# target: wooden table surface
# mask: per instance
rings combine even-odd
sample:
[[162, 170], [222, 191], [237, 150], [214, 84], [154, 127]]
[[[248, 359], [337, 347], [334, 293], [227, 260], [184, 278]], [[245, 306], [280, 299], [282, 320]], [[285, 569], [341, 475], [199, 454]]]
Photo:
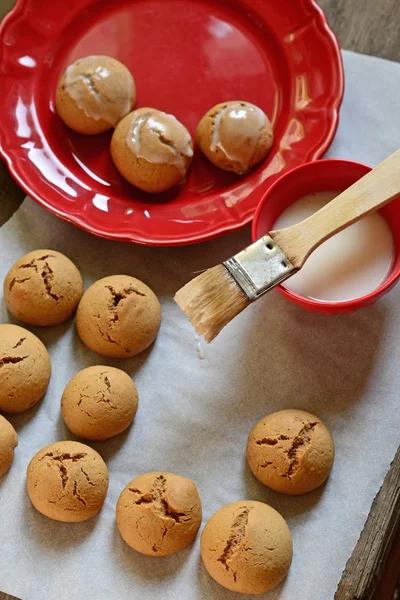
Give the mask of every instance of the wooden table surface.
[[[342, 48], [381, 57], [400, 62], [400, 0], [317, 0], [325, 12], [332, 28], [337, 35]], [[341, 589], [340, 599], [347, 600], [400, 600], [400, 529], [392, 542], [377, 588], [374, 593], [364, 592], [360, 595]], [[24, 195], [9, 177], [2, 164], [0, 167], [0, 225], [8, 220], [23, 199]], [[382, 498], [390, 497], [391, 501], [399, 503], [399, 474], [397, 469], [385, 483], [372, 508], [366, 529], [358, 546], [365, 546], [370, 536], [376, 537], [379, 533], [379, 519], [377, 528], [376, 512]], [[14, 0], [0, 0], [0, 20], [14, 5]], [[359, 561], [357, 548], [346, 568], [351, 570]], [[17, 600], [13, 596], [0, 592], [0, 600]], [[295, 2], [300, 0], [274, 0], [278, 2]], [[364, 577], [368, 579], [368, 567]], [[369, 557], [372, 565], [373, 557]], [[322, 597], [321, 600], [331, 600]]]

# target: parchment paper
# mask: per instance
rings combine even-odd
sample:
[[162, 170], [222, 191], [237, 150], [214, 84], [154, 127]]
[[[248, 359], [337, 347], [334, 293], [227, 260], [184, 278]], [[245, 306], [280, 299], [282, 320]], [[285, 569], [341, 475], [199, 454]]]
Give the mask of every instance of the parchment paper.
[[[147, 558], [130, 549], [119, 537], [114, 516], [116, 501], [124, 485], [138, 474], [153, 470], [169, 470], [192, 478], [197, 484], [204, 506], [204, 523], [222, 504], [245, 498], [263, 500], [279, 510], [288, 521], [294, 540], [294, 561], [287, 580], [264, 598], [271, 600], [332, 600], [335, 589], [399, 443], [400, 286], [374, 306], [349, 316], [328, 317], [305, 312], [273, 292], [248, 309], [227, 328], [211, 346], [204, 347], [205, 359], [200, 360], [192, 328], [170, 298], [193, 272], [214, 265], [249, 243], [249, 229], [200, 246], [162, 250], [115, 243], [93, 237], [54, 217], [28, 199], [0, 232], [0, 280], [4, 277], [11, 263], [27, 251], [38, 248], [54, 248], [69, 255], [82, 270], [86, 286], [102, 276], [117, 273], [132, 274], [150, 284], [162, 301], [163, 323], [154, 348], [134, 359], [120, 361], [103, 359], [85, 348], [76, 335], [73, 321], [51, 329], [32, 329], [48, 346], [53, 366], [53, 376], [46, 396], [31, 412], [10, 418], [17, 429], [20, 442], [11, 472], [0, 480], [0, 589], [28, 600], [128, 599], [155, 600], [235, 600], [238, 596], [218, 586], [206, 573], [199, 556], [199, 538], [192, 546], [169, 558]], [[25, 469], [32, 455], [45, 444], [72, 437], [61, 422], [59, 404], [64, 387], [74, 372], [93, 364], [108, 364], [123, 368], [133, 376], [140, 393], [140, 407], [132, 429], [107, 443], [92, 444], [108, 463], [111, 486], [101, 515], [82, 524], [59, 524], [44, 517], [32, 509], [25, 490]], [[264, 414], [287, 407], [298, 407], [318, 414], [329, 426], [336, 441], [336, 461], [327, 486], [302, 497], [287, 497], [266, 489], [253, 478], [245, 462], [245, 445], [249, 431]], [[359, 160], [374, 165], [399, 147], [400, 117], [400, 65], [345, 52], [346, 88], [340, 126], [329, 155]], [[1, 301], [0, 322], [13, 322]]]

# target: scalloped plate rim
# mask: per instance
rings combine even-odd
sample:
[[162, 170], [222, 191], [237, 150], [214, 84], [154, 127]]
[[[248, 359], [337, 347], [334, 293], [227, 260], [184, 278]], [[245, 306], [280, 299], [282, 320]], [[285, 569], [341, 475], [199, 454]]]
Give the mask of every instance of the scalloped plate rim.
[[[237, 219], [235, 223], [221, 223], [221, 225], [214, 225], [213, 230], [202, 234], [192, 234], [175, 239], [150, 239], [140, 232], [127, 233], [119, 231], [111, 231], [97, 226], [92, 222], [88, 222], [87, 217], [82, 211], [75, 213], [65, 210], [53, 205], [51, 201], [41, 195], [24, 180], [24, 169], [19, 166], [19, 159], [23, 157], [19, 151], [20, 147], [6, 149], [3, 140], [9, 139], [6, 132], [0, 120], [0, 155], [4, 160], [11, 175], [29, 197], [55, 215], [87, 232], [106, 239], [137, 244], [162, 247], [190, 245], [211, 240], [223, 234], [238, 230], [246, 226], [252, 221], [257, 204], [246, 210], [241, 218]], [[331, 123], [329, 132], [321, 143], [313, 148], [302, 157], [302, 163], [320, 158], [331, 145], [339, 123], [339, 112], [344, 93], [344, 77], [343, 62], [337, 37], [329, 26], [325, 14], [315, 0], [303, 0], [315, 11], [311, 22], [321, 31], [330, 38], [337, 61], [338, 86], [337, 91], [330, 104], [324, 107]], [[3, 38], [9, 25], [24, 17], [25, 10], [29, 0], [17, 0], [13, 9], [5, 16], [0, 25], [0, 65], [3, 57]], [[268, 189], [268, 185], [264, 185], [262, 194]]]

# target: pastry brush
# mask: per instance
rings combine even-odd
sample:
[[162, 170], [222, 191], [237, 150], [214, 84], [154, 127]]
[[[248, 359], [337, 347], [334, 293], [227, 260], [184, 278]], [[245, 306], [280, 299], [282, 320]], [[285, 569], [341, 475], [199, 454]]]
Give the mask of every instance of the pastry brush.
[[290, 227], [281, 230], [271, 231], [239, 253], [220, 264], [207, 270], [188, 283], [177, 292], [174, 299], [190, 320], [198, 333], [204, 336], [207, 342], [212, 341], [225, 326], [251, 303], [302, 268], [309, 255], [326, 240], [372, 212], [376, 211], [400, 194], [400, 149], [383, 162], [315, 213], [306, 219]]

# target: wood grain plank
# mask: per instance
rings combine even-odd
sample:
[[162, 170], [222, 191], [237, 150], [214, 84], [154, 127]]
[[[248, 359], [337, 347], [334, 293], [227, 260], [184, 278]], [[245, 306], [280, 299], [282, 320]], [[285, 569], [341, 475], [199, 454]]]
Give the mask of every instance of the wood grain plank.
[[400, 61], [400, 39], [399, 35], [400, 13], [400, 0], [316, 0], [324, 11], [332, 28], [338, 37], [341, 47], [347, 49], [396, 61]]
[[374, 600], [385, 600], [386, 598], [390, 598], [390, 600], [400, 600], [400, 524], [397, 528], [397, 533], [388, 554], [386, 562], [373, 597]]
[[15, 182], [9, 173], [5, 164], [1, 159], [0, 161], [0, 226], [6, 222], [18, 208], [25, 197], [25, 193]]
[[400, 446], [379, 492], [375, 498], [369, 515], [355, 548], [347, 564], [333, 600], [372, 600], [376, 591], [385, 563], [386, 558], [400, 523]]
[[[14, 5], [16, 0], [0, 0], [0, 19], [1, 19], [11, 10]], [[2, 599], [0, 598], [0, 600], [4, 600]]]

